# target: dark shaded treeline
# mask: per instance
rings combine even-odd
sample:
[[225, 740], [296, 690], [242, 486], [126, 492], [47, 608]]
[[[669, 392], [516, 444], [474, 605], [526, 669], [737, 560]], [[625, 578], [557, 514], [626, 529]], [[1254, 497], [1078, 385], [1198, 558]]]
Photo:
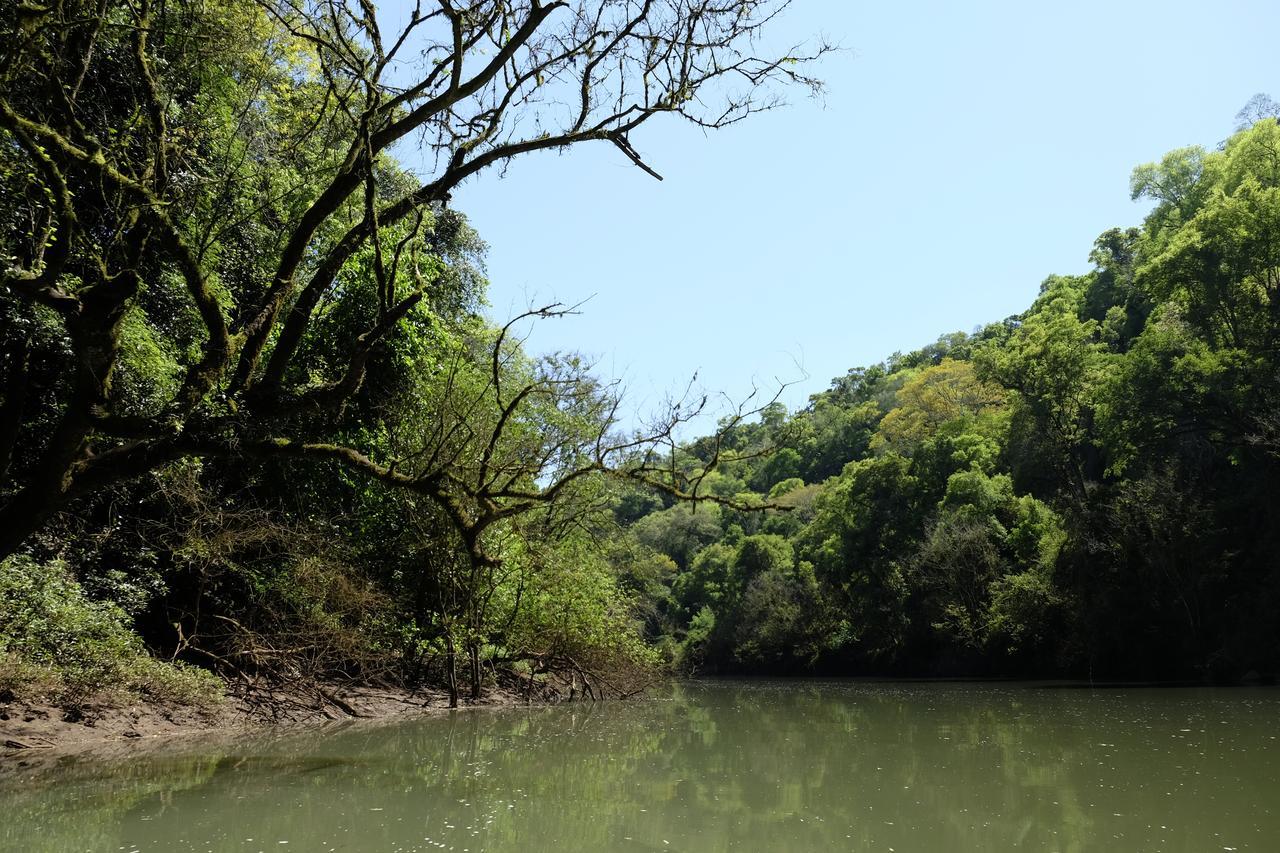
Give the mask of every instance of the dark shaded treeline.
[[668, 506], [636, 493], [616, 513], [636, 539], [670, 558], [666, 577], [649, 582], [650, 630], [688, 667], [716, 671], [1085, 676], [1113, 678], [1231, 680], [1280, 672], [1280, 350], [1280, 126], [1266, 115], [1212, 151], [1185, 147], [1133, 172], [1132, 194], [1156, 203], [1141, 227], [1104, 232], [1090, 253], [1091, 273], [1048, 278], [1025, 313], [844, 375], [794, 415], [777, 406], [759, 421], [683, 447], [688, 466], [703, 465], [727, 445], [706, 485], [722, 497], [770, 499], [790, 512], [745, 513], [713, 507]]

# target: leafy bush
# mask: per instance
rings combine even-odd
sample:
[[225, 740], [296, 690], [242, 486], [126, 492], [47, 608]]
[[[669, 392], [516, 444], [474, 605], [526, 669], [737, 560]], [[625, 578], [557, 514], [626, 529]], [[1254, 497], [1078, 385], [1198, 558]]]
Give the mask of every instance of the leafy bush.
[[47, 700], [71, 707], [95, 700], [125, 700], [144, 696], [163, 701], [202, 705], [218, 702], [222, 690], [216, 678], [203, 670], [176, 663], [165, 663], [149, 656], [140, 638], [128, 626], [126, 613], [113, 603], [91, 601], [59, 560], [41, 563], [20, 555], [0, 562], [0, 695], [27, 700]]
[[495, 622], [510, 625], [504, 639], [511, 649], [534, 653], [546, 667], [587, 672], [607, 692], [622, 695], [648, 683], [661, 666], [660, 654], [644, 640], [630, 600], [620, 587], [608, 563], [584, 538], [570, 536], [524, 557], [523, 576], [515, 590], [510, 583], [496, 592]]

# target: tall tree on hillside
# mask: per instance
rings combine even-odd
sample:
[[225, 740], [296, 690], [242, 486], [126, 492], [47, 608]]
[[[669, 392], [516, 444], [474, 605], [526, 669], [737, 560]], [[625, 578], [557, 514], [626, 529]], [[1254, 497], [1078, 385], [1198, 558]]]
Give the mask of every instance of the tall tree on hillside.
[[[778, 86], [818, 87], [802, 70], [828, 46], [758, 54], [759, 37], [787, 0], [437, 0], [378, 10], [370, 0], [163, 2], [69, 2], [14, 5], [0, 24], [0, 238], [4, 311], [4, 401], [0, 411], [0, 556], [11, 552], [50, 516], [76, 498], [185, 456], [294, 457], [339, 463], [388, 483], [434, 494], [422, 478], [365, 447], [333, 442], [325, 429], [360, 391], [371, 363], [411, 315], [428, 324], [434, 308], [454, 294], [466, 259], [450, 239], [448, 199], [460, 182], [518, 156], [595, 141], [612, 145], [657, 178], [633, 145], [632, 134], [655, 115], [672, 114], [706, 128], [721, 128], [778, 105]], [[123, 363], [140, 352], [164, 355], [163, 376], [139, 399], [115, 381]], [[327, 348], [341, 357], [317, 361], [313, 342], [325, 317], [343, 312], [364, 322]], [[411, 142], [424, 154], [420, 173], [400, 168], [393, 156]], [[36, 405], [46, 408], [38, 430], [22, 430]], [[39, 344], [44, 373], [34, 376], [32, 351]]]

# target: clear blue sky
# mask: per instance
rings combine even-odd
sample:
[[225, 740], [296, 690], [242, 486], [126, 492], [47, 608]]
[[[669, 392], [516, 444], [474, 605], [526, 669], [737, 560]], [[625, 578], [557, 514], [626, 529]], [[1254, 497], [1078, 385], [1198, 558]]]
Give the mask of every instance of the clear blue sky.
[[540, 324], [529, 342], [533, 350], [571, 349], [597, 356], [604, 374], [625, 378], [632, 407], [652, 408], [666, 391], [679, 390], [696, 370], [702, 387], [739, 397], [752, 383], [801, 378], [784, 396], [792, 410], [846, 370], [1018, 312], [1030, 304], [1046, 274], [1085, 272], [1093, 239], [1108, 227], [1139, 223], [1145, 209], [1127, 198], [1131, 168], [1185, 144], [1215, 145], [1231, 133], [1236, 112], [1257, 91], [1280, 97], [1280, 4], [1273, 2], [825, 2], [797, 0], [775, 35], [782, 41], [822, 32], [848, 49], [817, 69], [828, 88], [822, 103], [795, 92], [788, 107], [710, 136], [672, 121], [654, 121], [631, 140], [667, 180], [656, 183], [607, 144], [526, 158], [468, 183], [453, 199], [490, 244], [491, 314], [501, 320], [533, 301], [591, 299], [582, 316]]

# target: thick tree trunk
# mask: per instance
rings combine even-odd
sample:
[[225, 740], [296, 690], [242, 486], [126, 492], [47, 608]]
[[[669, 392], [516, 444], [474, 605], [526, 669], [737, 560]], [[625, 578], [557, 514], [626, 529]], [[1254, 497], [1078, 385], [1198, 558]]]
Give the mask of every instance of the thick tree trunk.
[[74, 379], [70, 396], [42, 451], [42, 457], [34, 468], [25, 487], [11, 497], [0, 511], [0, 559], [9, 556], [53, 514], [64, 507], [73, 496], [73, 471], [89, 457], [89, 445], [94, 432], [93, 411], [107, 401], [119, 348], [119, 326], [129, 301], [138, 290], [136, 275], [128, 274], [109, 281], [100, 281], [84, 292], [82, 313], [68, 321], [67, 327], [76, 350]]

